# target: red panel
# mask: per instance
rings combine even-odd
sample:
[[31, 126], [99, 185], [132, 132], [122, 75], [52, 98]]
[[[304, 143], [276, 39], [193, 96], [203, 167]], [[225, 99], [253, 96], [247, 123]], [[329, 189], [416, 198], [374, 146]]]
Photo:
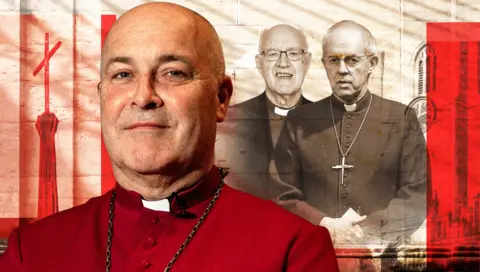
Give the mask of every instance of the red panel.
[[[102, 174], [101, 189], [101, 193], [104, 194], [115, 186], [115, 182], [111, 165], [111, 162], [107, 152], [103, 140], [102, 136], [101, 147], [101, 168]], [[108, 32], [116, 19], [116, 15], [102, 15], [101, 24], [101, 45], [103, 49], [104, 42]]]
[[[431, 113], [436, 110], [436, 118], [427, 133], [428, 146], [431, 157], [431, 172], [432, 176], [429, 199], [427, 238], [427, 244], [430, 249], [442, 248], [453, 253], [461, 246], [479, 245], [479, 215], [478, 198], [480, 190], [479, 145], [480, 128], [479, 69], [480, 23], [427, 23], [427, 42], [435, 50], [437, 61], [436, 74], [437, 88], [426, 95], [433, 102], [428, 109]], [[447, 265], [447, 259], [440, 261]], [[430, 260], [437, 263], [441, 260]]]
[[8, 238], [13, 229], [19, 226], [19, 219], [17, 218], [0, 218], [0, 238]]

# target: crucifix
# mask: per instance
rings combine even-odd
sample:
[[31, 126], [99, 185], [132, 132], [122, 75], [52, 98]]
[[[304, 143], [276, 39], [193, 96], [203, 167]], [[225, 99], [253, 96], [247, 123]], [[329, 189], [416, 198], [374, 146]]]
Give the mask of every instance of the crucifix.
[[58, 201], [56, 171], [55, 135], [59, 121], [57, 117], [49, 109], [49, 65], [50, 59], [60, 46], [62, 42], [57, 42], [55, 46], [49, 51], [49, 34], [45, 32], [45, 45], [44, 58], [32, 73], [35, 77], [43, 67], [44, 71], [45, 105], [44, 112], [38, 116], [35, 126], [40, 136], [40, 156], [39, 175], [38, 198], [38, 209], [37, 218], [39, 219], [58, 212]]
[[55, 53], [61, 45], [60, 41], [56, 43], [54, 47], [50, 50], [49, 49], [49, 33], [45, 33], [45, 40], [44, 57], [43, 59], [36, 68], [33, 72], [34, 77], [35, 76], [39, 73], [42, 68], [44, 68], [44, 81], [45, 101], [45, 112], [49, 113], [49, 63], [51, 58]]
[[346, 156], [342, 156], [341, 159], [341, 164], [335, 165], [331, 167], [336, 170], [339, 169], [340, 169], [340, 175], [341, 185], [345, 184], [344, 183], [344, 175], [345, 169], [355, 168], [354, 167], [353, 165], [349, 165], [345, 163]]

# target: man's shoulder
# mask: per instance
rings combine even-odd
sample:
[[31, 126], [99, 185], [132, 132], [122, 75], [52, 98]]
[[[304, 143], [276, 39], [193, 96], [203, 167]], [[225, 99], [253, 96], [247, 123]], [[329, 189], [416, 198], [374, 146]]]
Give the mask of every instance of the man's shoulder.
[[[396, 124], [401, 125], [398, 127], [399, 131], [404, 127], [406, 121], [411, 125], [418, 126], [418, 118], [416, 113], [410, 106], [397, 101], [386, 98], [373, 94], [374, 98], [374, 102], [372, 103], [372, 107], [373, 113], [381, 117], [380, 120], [385, 123]], [[414, 128], [415, 130], [420, 129], [421, 128]], [[423, 132], [419, 131], [422, 136]]]
[[261, 94], [245, 101], [232, 105], [229, 110], [230, 119], [243, 119], [255, 116], [264, 111], [266, 111], [267, 105], [265, 95], [265, 93], [261, 93]]
[[35, 222], [21, 227], [20, 229], [22, 237], [28, 236], [29, 238], [33, 238], [38, 235], [47, 236], [57, 236], [67, 232], [72, 233], [78, 230], [79, 226], [87, 222], [91, 222], [95, 216], [101, 213], [102, 208], [108, 204], [108, 194], [90, 199], [85, 203], [54, 214]]
[[310, 104], [316, 102], [311, 100], [310, 100], [304, 96], [302, 94], [301, 99], [301, 105], [305, 105]]
[[226, 191], [231, 201], [229, 201], [230, 208], [236, 211], [236, 216], [240, 218], [249, 225], [251, 222], [255, 222], [255, 225], [259, 226], [263, 229], [269, 231], [275, 230], [275, 232], [293, 234], [307, 231], [318, 231], [322, 232], [323, 228], [312, 224], [306, 220], [288, 211], [272, 201], [263, 199], [227, 186]]
[[85, 254], [85, 248], [92, 241], [92, 237], [100, 237], [95, 232], [101, 218], [105, 218], [104, 214], [108, 213], [108, 195], [112, 193], [110, 192], [105, 195], [91, 199], [84, 204], [68, 209], [42, 219], [30, 224], [21, 226], [15, 229], [10, 235], [6, 254], [14, 258], [18, 253], [23, 259], [25, 265], [38, 267], [42, 271], [46, 271], [45, 267], [49, 267], [56, 259], [45, 258], [46, 251], [49, 256], [67, 256], [73, 251]]
[[377, 103], [382, 109], [386, 109], [391, 111], [392, 112], [404, 112], [407, 108], [408, 106], [400, 102], [387, 98], [375, 94], [371, 94], [374, 96], [372, 97], [376, 97]]
[[329, 110], [328, 97], [320, 100], [316, 101], [315, 102], [311, 101], [310, 102], [297, 107], [289, 112], [287, 118], [291, 120], [294, 119], [301, 119], [318, 118], [321, 113], [326, 110]]
[[330, 235], [327, 229], [321, 226], [317, 226], [298, 216], [288, 211], [272, 201], [265, 200], [234, 189], [230, 187], [226, 190], [232, 200], [230, 205], [226, 205], [231, 216], [224, 220], [228, 222], [225, 226], [233, 233], [237, 233], [241, 238], [249, 243], [257, 249], [263, 247], [269, 248], [276, 247], [276, 253], [283, 256], [293, 254], [311, 254], [331, 250], [333, 251]]

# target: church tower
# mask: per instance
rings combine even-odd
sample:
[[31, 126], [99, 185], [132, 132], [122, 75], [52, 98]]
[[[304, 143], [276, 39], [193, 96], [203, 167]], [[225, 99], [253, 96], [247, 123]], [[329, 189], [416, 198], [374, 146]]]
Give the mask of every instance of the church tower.
[[456, 170], [455, 184], [456, 186], [456, 193], [459, 198], [462, 207], [467, 207], [468, 199], [467, 200], [468, 192], [468, 68], [468, 42], [460, 42], [460, 68], [459, 91], [456, 99], [455, 110], [455, 155], [454, 166]]

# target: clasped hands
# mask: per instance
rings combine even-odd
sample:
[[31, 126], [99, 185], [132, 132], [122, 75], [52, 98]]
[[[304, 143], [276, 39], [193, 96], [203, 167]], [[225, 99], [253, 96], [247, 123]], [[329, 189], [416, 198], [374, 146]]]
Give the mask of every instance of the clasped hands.
[[333, 243], [356, 243], [362, 240], [364, 236], [364, 233], [362, 229], [358, 224], [366, 220], [367, 216], [365, 215], [356, 218], [336, 218], [324, 217], [321, 221], [319, 225], [325, 227], [329, 230]]

